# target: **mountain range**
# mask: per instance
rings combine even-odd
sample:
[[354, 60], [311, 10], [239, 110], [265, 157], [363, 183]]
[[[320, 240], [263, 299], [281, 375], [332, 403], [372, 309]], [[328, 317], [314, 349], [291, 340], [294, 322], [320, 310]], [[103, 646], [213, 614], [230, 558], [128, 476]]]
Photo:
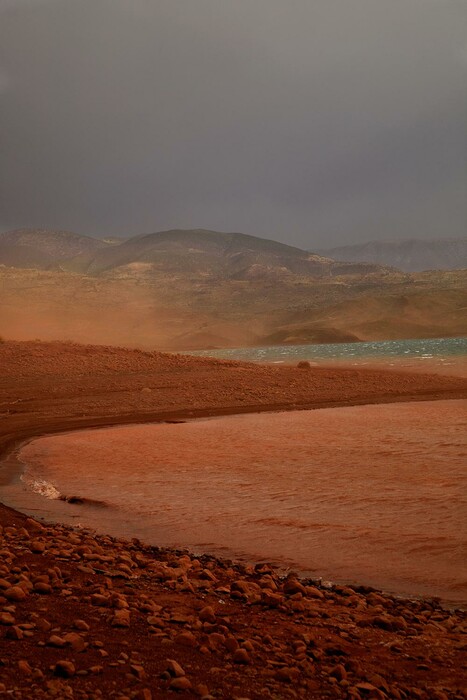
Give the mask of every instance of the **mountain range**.
[[421, 240], [423, 239], [380, 241], [373, 241], [361, 244], [336, 247], [316, 251], [337, 260], [352, 262], [365, 262], [395, 267], [406, 272], [414, 272], [426, 270], [446, 270], [467, 268], [467, 236], [466, 238], [436, 239]]
[[247, 345], [337, 342], [467, 335], [467, 270], [407, 272], [373, 262], [345, 261], [244, 234], [214, 232], [201, 229], [165, 231], [121, 240], [101, 240], [63, 231], [21, 230], [0, 234], [0, 335], [13, 338], [71, 339], [86, 342], [109, 343], [182, 350]]
[[50, 269], [59, 269], [95, 275], [136, 263], [151, 264], [155, 270], [216, 275], [223, 277], [244, 277], [286, 272], [303, 276], [319, 276], [329, 274], [363, 274], [379, 270], [379, 265], [355, 262], [347, 263], [338, 263], [329, 258], [277, 242], [240, 233], [224, 233], [200, 229], [188, 230], [171, 230], [133, 237], [120, 242], [96, 239], [64, 231], [33, 230], [21, 229], [0, 234], [0, 264], [21, 268]]

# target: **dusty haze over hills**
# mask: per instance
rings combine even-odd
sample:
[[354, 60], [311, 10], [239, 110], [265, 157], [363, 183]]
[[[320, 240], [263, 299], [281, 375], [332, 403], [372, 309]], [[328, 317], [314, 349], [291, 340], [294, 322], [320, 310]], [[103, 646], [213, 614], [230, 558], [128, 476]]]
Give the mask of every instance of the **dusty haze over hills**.
[[0, 128], [5, 137], [0, 165], [0, 231], [28, 227], [76, 231], [95, 236], [132, 236], [135, 232], [197, 227], [250, 233], [308, 249], [347, 245], [371, 240], [464, 237], [467, 218], [467, 100], [467, 2], [461, 0], [267, 0], [219, 2], [215, 0], [131, 0], [79, 0], [1, 0], [0, 5]]
[[456, 239], [417, 239], [397, 241], [372, 241], [357, 245], [350, 245], [324, 249], [317, 251], [322, 254], [340, 260], [376, 263], [382, 265], [389, 265], [408, 272], [436, 269], [458, 269], [467, 268], [467, 237]]
[[267, 344], [288, 344], [467, 335], [467, 270], [449, 271], [437, 270], [408, 274], [394, 268], [366, 262], [340, 262], [277, 242], [238, 233], [230, 234], [197, 229], [160, 232], [137, 237], [121, 242], [105, 242], [65, 231], [21, 230], [0, 234], [0, 335], [18, 339], [67, 339], [89, 342], [123, 344], [164, 349], [190, 349]]

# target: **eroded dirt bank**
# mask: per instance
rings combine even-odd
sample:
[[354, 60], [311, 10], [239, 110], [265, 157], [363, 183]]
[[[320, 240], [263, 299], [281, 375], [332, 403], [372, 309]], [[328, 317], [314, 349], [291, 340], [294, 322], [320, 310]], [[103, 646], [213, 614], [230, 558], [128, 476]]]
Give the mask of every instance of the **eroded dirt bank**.
[[[331, 590], [290, 576], [283, 580], [269, 566], [247, 567], [205, 556], [198, 557], [77, 531], [59, 525], [46, 527], [5, 507], [0, 510], [0, 694], [17, 698], [166, 698], [179, 691], [186, 697], [259, 698], [465, 698], [466, 613], [444, 611], [436, 601], [413, 602], [400, 600], [367, 589], [336, 586]], [[247, 411], [440, 398], [466, 398], [466, 379], [362, 370], [276, 368], [168, 356], [129, 350], [55, 343], [9, 343], [0, 344], [0, 446], [3, 453], [30, 436], [72, 428]]]

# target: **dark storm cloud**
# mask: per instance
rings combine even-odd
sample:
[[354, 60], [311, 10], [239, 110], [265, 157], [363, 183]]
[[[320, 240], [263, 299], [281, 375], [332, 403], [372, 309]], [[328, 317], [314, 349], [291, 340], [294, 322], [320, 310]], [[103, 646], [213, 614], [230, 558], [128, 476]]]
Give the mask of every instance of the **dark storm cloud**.
[[463, 0], [73, 0], [0, 0], [0, 90], [1, 104], [0, 225], [3, 230], [21, 226], [60, 227], [94, 235], [127, 235], [175, 227], [199, 227], [250, 232], [309, 247], [386, 237], [464, 236], [467, 217], [467, 3]]

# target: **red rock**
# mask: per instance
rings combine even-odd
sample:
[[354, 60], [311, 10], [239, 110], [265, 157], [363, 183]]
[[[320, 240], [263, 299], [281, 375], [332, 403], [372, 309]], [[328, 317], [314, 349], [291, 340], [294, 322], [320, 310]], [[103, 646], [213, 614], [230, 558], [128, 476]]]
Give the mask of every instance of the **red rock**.
[[136, 700], [152, 700], [153, 696], [151, 691], [148, 687], [143, 689], [139, 690], [136, 696]]
[[59, 648], [63, 647], [67, 644], [66, 643], [65, 639], [55, 634], [52, 634], [47, 643], [50, 646], [58, 647]]
[[251, 640], [245, 640], [240, 646], [250, 652], [253, 652], [255, 648]]
[[250, 658], [248, 653], [246, 649], [242, 648], [238, 648], [234, 653], [233, 655], [233, 659], [234, 663], [240, 664], [244, 664], [245, 665], [250, 663]]
[[19, 640], [23, 639], [24, 635], [23, 631], [17, 626], [12, 626], [7, 629], [5, 637], [12, 640]]
[[171, 676], [174, 677], [182, 677], [186, 675], [184, 670], [177, 661], [171, 659], [167, 659], [167, 669]]
[[194, 648], [198, 646], [198, 643], [196, 637], [190, 631], [186, 631], [179, 634], [175, 639], [178, 644], [189, 647]]
[[130, 667], [131, 673], [139, 679], [137, 680], [144, 680], [148, 677], [144, 669], [144, 667], [138, 664], [132, 664]]
[[63, 638], [66, 644], [70, 645], [73, 650], [78, 653], [82, 652], [87, 646], [82, 636], [76, 633], [73, 632], [66, 634]]
[[315, 598], [320, 599], [324, 599], [325, 597], [323, 592], [316, 587], [314, 586], [306, 586], [305, 588], [307, 597]]
[[30, 548], [33, 553], [42, 553], [44, 552], [46, 548], [46, 544], [44, 541], [40, 540], [32, 540], [30, 544]]
[[110, 602], [110, 601], [109, 597], [99, 594], [95, 594], [91, 595], [91, 603], [96, 606], [105, 607], [109, 606]]
[[42, 594], [51, 594], [52, 592], [52, 588], [48, 583], [42, 582], [37, 582], [34, 586], [34, 592], [36, 592]]
[[274, 678], [279, 681], [285, 683], [291, 683], [294, 677], [296, 677], [297, 673], [293, 673], [292, 669], [288, 667], [284, 667], [277, 669], [274, 673]]
[[211, 606], [207, 606], [201, 610], [199, 614], [199, 619], [203, 622], [207, 622], [212, 624], [216, 623], [216, 616], [214, 610]]
[[182, 691], [185, 690], [191, 690], [192, 686], [191, 682], [185, 677], [177, 677], [170, 682], [169, 687], [172, 690]]
[[45, 632], [49, 632], [52, 628], [52, 627], [51, 623], [46, 620], [42, 618], [39, 618], [36, 622], [36, 626], [39, 631]]
[[158, 617], [154, 615], [149, 615], [147, 618], [147, 622], [150, 626], [157, 627], [161, 629], [163, 629], [165, 626], [164, 622]]
[[225, 648], [226, 648], [228, 652], [233, 653], [239, 648], [239, 645], [237, 641], [233, 636], [230, 636], [226, 638], [225, 643]]
[[208, 580], [213, 582], [217, 582], [218, 580], [214, 574], [208, 569], [204, 569], [200, 572], [199, 577], [201, 579]]
[[27, 518], [25, 524], [26, 528], [30, 531], [42, 531], [45, 529], [43, 525], [37, 521], [31, 518]]
[[89, 631], [90, 627], [84, 620], [78, 619], [73, 621], [73, 627], [81, 631]]
[[54, 675], [61, 677], [65, 677], [66, 678], [74, 676], [76, 671], [74, 664], [70, 661], [66, 660], [60, 660], [55, 664], [54, 671]]
[[19, 660], [18, 663], [18, 669], [21, 674], [26, 675], [31, 675], [32, 673], [32, 669], [28, 661], [24, 660]]
[[278, 607], [279, 605], [283, 604], [284, 600], [283, 596], [277, 593], [275, 593], [269, 590], [263, 590], [262, 594], [261, 599], [262, 604], [272, 608]]
[[19, 586], [12, 586], [3, 592], [4, 597], [8, 600], [17, 602], [21, 601], [25, 599], [27, 594], [23, 588]]
[[393, 619], [389, 616], [385, 615], [377, 615], [371, 620], [371, 624], [376, 627], [389, 631], [393, 631], [394, 627]]
[[122, 609], [116, 611], [111, 621], [111, 625], [114, 627], [128, 628], [130, 625], [130, 612], [126, 609]]
[[255, 583], [241, 579], [233, 581], [231, 585], [231, 593], [232, 597], [244, 597], [251, 604], [260, 602], [261, 600], [262, 591], [259, 585]]
[[291, 577], [284, 582], [282, 587], [283, 591], [286, 595], [293, 595], [297, 593], [302, 593], [300, 594], [306, 595], [306, 588], [302, 585], [298, 579]]
[[4, 612], [0, 613], [0, 625], [12, 625], [15, 623], [15, 619], [11, 613], [7, 612]]
[[329, 673], [330, 677], [336, 678], [339, 682], [340, 681], [347, 679], [347, 672], [345, 668], [342, 664], [338, 664]]

